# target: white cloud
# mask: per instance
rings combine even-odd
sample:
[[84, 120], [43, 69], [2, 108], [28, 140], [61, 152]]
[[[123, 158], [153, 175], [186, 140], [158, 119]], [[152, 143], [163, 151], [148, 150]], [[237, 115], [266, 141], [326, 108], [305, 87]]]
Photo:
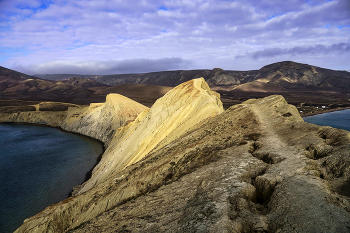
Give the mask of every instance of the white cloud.
[[117, 60], [99, 61], [55, 61], [28, 66], [23, 66], [17, 63], [15, 67], [16, 70], [30, 74], [59, 74], [63, 73], [74, 74], [105, 74], [128, 73], [135, 73], [152, 72], [162, 70], [173, 70], [188, 66], [192, 63], [181, 58], [176, 58], [172, 58], [150, 59], [139, 58], [122, 60], [116, 61]]
[[[53, 65], [71, 70], [79, 70], [84, 61], [95, 61], [89, 65], [104, 64], [108, 61], [120, 61], [140, 58], [152, 61], [172, 57], [180, 58], [192, 62], [190, 66], [179, 62], [176, 69], [193, 68], [208, 68], [221, 67], [227, 69], [258, 69], [262, 63], [259, 59], [254, 59], [252, 54], [264, 54], [264, 61], [274, 61], [280, 59], [300, 61], [304, 59], [306, 54], [324, 58], [324, 60], [308, 58], [311, 64], [325, 67], [329, 64], [326, 56], [333, 57], [339, 55], [339, 50], [327, 50], [327, 55], [320, 49], [303, 50], [299, 53], [293, 52], [293, 48], [311, 48], [317, 44], [329, 49], [333, 44], [350, 43], [350, 8], [347, 0], [319, 1], [305, 1], [301, 0], [279, 1], [263, 0], [259, 1], [183, 0], [177, 1], [115, 0], [111, 1], [83, 0], [78, 1], [54, 0], [43, 8], [40, 1], [35, 1], [32, 6], [25, 3], [32, 1], [15, 0], [13, 1], [0, 1], [0, 17], [7, 20], [0, 20], [0, 49], [13, 50], [17, 53], [0, 53], [1, 64], [10, 68], [19, 67], [49, 67], [53, 71]], [[350, 60], [350, 52], [346, 50], [341, 57]], [[159, 69], [167, 69], [163, 65]], [[350, 69], [350, 64], [346, 69]]]

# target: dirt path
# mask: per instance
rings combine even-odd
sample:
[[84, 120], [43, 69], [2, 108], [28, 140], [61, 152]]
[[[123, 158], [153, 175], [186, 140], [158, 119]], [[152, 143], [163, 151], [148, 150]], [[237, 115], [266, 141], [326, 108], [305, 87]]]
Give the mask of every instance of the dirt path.
[[289, 177], [301, 172], [306, 165], [306, 158], [302, 155], [304, 151], [300, 149], [290, 145], [288, 145], [278, 133], [277, 128], [280, 125], [276, 125], [276, 121], [271, 120], [271, 118], [275, 118], [277, 115], [269, 115], [272, 113], [268, 111], [262, 111], [258, 104], [252, 104], [251, 108], [257, 117], [261, 127], [263, 136], [256, 141], [256, 150], [252, 154], [256, 157], [271, 165], [264, 175], [270, 182], [275, 183], [281, 180]]

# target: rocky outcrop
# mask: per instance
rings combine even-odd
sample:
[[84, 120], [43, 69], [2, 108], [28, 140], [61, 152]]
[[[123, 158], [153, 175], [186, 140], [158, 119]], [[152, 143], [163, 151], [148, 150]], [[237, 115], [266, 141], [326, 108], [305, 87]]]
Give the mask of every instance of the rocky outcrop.
[[109, 146], [110, 142], [118, 128], [131, 121], [135, 120], [138, 115], [142, 112], [148, 110], [148, 108], [128, 98], [118, 94], [109, 94], [106, 98], [106, 102], [102, 104], [100, 103], [92, 103], [89, 107], [77, 108], [69, 108], [66, 119], [64, 121], [61, 125], [62, 128], [68, 131], [75, 132], [95, 138], [105, 143], [105, 147]]
[[[135, 120], [140, 113], [148, 109], [148, 108], [132, 100], [117, 94], [108, 94], [105, 103], [93, 103], [86, 107], [70, 104], [50, 102], [44, 102], [34, 105], [33, 106], [36, 111], [8, 113], [0, 113], [0, 122], [4, 123], [8, 122], [36, 124], [57, 127], [67, 131], [78, 133], [100, 140], [107, 146], [110, 140], [118, 128], [131, 121]], [[67, 109], [67, 111], [61, 111]]]
[[[46, 209], [38, 214], [26, 220], [16, 232], [348, 232], [350, 228], [350, 198], [348, 181], [350, 177], [349, 163], [350, 133], [346, 131], [305, 123], [294, 106], [288, 105], [282, 96], [275, 95], [260, 99], [253, 99], [231, 107], [223, 112], [217, 93], [211, 91], [203, 79], [197, 79], [178, 86], [157, 101], [151, 109], [143, 111], [135, 120], [119, 128], [114, 134], [100, 163], [93, 171], [92, 178], [88, 181], [71, 197]], [[75, 114], [72, 110], [69, 114], [72, 121]], [[88, 109], [74, 110], [80, 112], [88, 112]], [[86, 118], [93, 122], [93, 118]]]
[[130, 194], [129, 199], [120, 199], [120, 204], [76, 228], [73, 232], [218, 232], [348, 232], [350, 228], [349, 195], [341, 191], [348, 187], [349, 170], [345, 167], [349, 160], [350, 133], [342, 130], [317, 126], [303, 122], [295, 107], [288, 105], [281, 96], [272, 96], [262, 99], [248, 101], [230, 108], [221, 114], [202, 123], [181, 137], [161, 149], [152, 152], [143, 160], [125, 169], [116, 176], [115, 180], [104, 184], [105, 190], [99, 193], [94, 202], [96, 207], [105, 198], [121, 198], [116, 193]]
[[63, 122], [67, 115], [66, 111], [55, 112], [47, 111], [43, 112], [37, 111], [29, 111], [29, 112], [7, 113], [1, 113], [0, 116], [0, 122], [3, 123], [25, 123], [34, 124], [45, 125], [53, 127], [59, 127], [62, 122]]
[[54, 102], [42, 102], [34, 106], [36, 111], [67, 111], [69, 107], [79, 107], [78, 105], [66, 103]]
[[91, 179], [86, 182], [79, 193], [84, 192], [107, 180], [129, 165], [133, 164], [145, 157], [148, 153], [156, 147], [160, 148], [180, 137], [190, 129], [203, 120], [220, 114], [223, 110], [219, 95], [211, 90], [203, 78], [189, 81], [176, 87], [161, 98], [153, 105], [151, 109], [140, 114], [136, 120], [125, 127], [118, 130], [111, 142], [111, 146], [107, 148], [106, 152], [101, 161], [94, 169]]
[[[100, 189], [103, 184], [115, 178], [114, 175], [126, 167], [135, 163], [143, 158], [149, 152], [157, 147], [161, 148], [164, 145], [180, 137], [198, 123], [208, 118], [220, 114], [223, 110], [219, 95], [211, 90], [205, 81], [201, 78], [187, 82], [173, 89], [155, 103], [153, 107], [149, 110], [139, 106], [133, 101], [119, 95], [108, 95], [105, 104], [92, 104], [88, 107], [71, 108], [66, 112], [61, 112], [62, 116], [54, 124], [48, 120], [45, 114], [38, 112], [30, 123], [41, 123], [60, 127], [68, 131], [77, 132], [97, 138], [105, 142], [108, 147], [101, 160], [94, 170], [91, 179], [75, 190], [76, 197], [59, 208], [77, 208], [76, 202], [88, 203], [92, 200], [90, 195], [95, 195], [95, 189]], [[33, 225], [36, 221], [24, 224], [22, 230], [28, 227], [33, 231], [44, 231], [51, 228], [52, 221], [55, 222], [62, 217], [61, 211], [51, 211], [49, 206], [49, 217], [46, 210], [40, 213], [40, 221], [47, 222], [39, 227]], [[75, 221], [78, 225], [100, 214], [111, 206], [115, 205], [120, 200], [116, 199], [108, 201], [107, 205], [100, 208], [87, 209], [87, 212], [77, 209], [81, 217]], [[137, 110], [145, 110], [135, 120], [122, 128], [128, 116], [133, 120], [140, 111]], [[61, 231], [62, 227], [67, 228], [64, 218], [58, 225], [53, 226], [56, 231]], [[21, 117], [3, 119], [2, 122], [15, 121]], [[132, 193], [125, 194], [121, 193], [120, 198], [129, 197]], [[85, 195], [77, 195], [83, 193]]]

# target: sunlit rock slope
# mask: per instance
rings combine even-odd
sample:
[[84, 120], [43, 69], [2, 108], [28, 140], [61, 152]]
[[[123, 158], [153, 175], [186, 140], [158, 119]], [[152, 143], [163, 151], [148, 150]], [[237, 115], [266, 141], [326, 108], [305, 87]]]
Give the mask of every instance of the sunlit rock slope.
[[[132, 100], [118, 94], [108, 94], [105, 103], [93, 103], [86, 107], [79, 106], [79, 105], [59, 103], [49, 102], [43, 102], [34, 106], [37, 111], [6, 113], [0, 113], [0, 122], [7, 122], [26, 123], [46, 125], [54, 127], [58, 127], [68, 131], [82, 134], [99, 140], [108, 145], [109, 141], [117, 129], [127, 123], [134, 120], [142, 112], [148, 109], [148, 108]], [[63, 109], [69, 109], [66, 111], [59, 111]]]
[[148, 109], [148, 108], [128, 98], [118, 94], [108, 94], [105, 103], [96, 103], [92, 104], [88, 107], [80, 108], [68, 108], [67, 117], [61, 125], [64, 130], [80, 133], [98, 139], [103, 142], [108, 146], [114, 134], [118, 128], [129, 122], [134, 120], [140, 113]]
[[79, 193], [86, 191], [99, 184], [104, 182], [124, 168], [140, 160], [144, 157], [153, 149], [157, 146], [160, 148], [168, 144], [182, 135], [198, 123], [209, 117], [213, 117], [224, 111], [220, 100], [220, 96], [215, 92], [211, 91], [206, 82], [202, 78], [189, 81], [176, 87], [156, 102], [149, 111], [142, 112], [136, 120], [125, 127], [120, 129], [112, 140], [111, 144], [107, 149], [101, 161], [94, 170], [91, 179], [84, 184], [82, 189]]
[[[74, 191], [75, 195], [85, 192], [115, 177], [113, 176], [126, 167], [142, 159], [145, 155], [156, 147], [160, 148], [174, 140], [180, 137], [198, 123], [210, 117], [214, 117], [224, 111], [220, 100], [220, 96], [215, 92], [211, 91], [204, 79], [202, 78], [189, 81], [175, 88], [157, 101], [150, 110], [125, 97], [119, 95], [111, 94], [107, 96], [106, 103], [100, 104], [92, 104], [88, 107], [78, 107], [70, 108], [65, 112], [27, 112], [8, 114], [0, 119], [4, 122], [24, 122], [44, 124], [53, 126], [57, 126], [69, 131], [76, 132], [96, 138], [106, 143], [107, 147], [101, 161], [94, 170], [91, 179], [78, 188]], [[88, 216], [81, 213], [81, 221], [77, 221], [78, 224], [101, 213], [108, 206], [104, 206], [102, 209], [96, 208], [91, 212], [86, 213]], [[133, 120], [140, 111], [138, 110], [144, 110], [136, 119], [123, 127], [120, 127], [128, 122], [127, 116], [131, 116], [128, 120]], [[58, 118], [54, 120], [47, 116], [49, 113]], [[113, 199], [109, 205], [115, 205]], [[83, 196], [78, 196], [80, 201], [86, 198], [80, 199]]]
[[[198, 79], [180, 85], [158, 100], [151, 109], [143, 111], [135, 120], [117, 129], [108, 141], [109, 145], [101, 161], [93, 171], [92, 178], [77, 189], [73, 196], [48, 208], [27, 220], [16, 232], [349, 232], [350, 226], [350, 169], [350, 132], [305, 123], [294, 106], [288, 105], [282, 96], [275, 95], [260, 99], [252, 99], [223, 111], [217, 94], [209, 89], [204, 80]], [[70, 110], [69, 118], [76, 114]]]

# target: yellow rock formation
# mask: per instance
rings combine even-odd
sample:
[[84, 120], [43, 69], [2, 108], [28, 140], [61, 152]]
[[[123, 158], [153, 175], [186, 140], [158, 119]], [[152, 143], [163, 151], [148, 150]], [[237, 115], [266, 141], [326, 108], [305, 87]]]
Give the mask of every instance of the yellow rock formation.
[[[109, 232], [113, 231], [164, 232], [238, 232], [267, 231], [294, 232], [296, 226], [299, 232], [311, 232], [316, 228], [320, 231], [330, 229], [334, 232], [347, 232], [350, 224], [346, 198], [336, 193], [336, 187], [343, 187], [347, 179], [324, 176], [320, 161], [327, 161], [326, 170], [332, 168], [335, 161], [348, 161], [349, 132], [305, 123], [294, 106], [288, 104], [282, 96], [275, 95], [260, 99], [251, 99], [231, 107], [224, 112], [218, 94], [211, 91], [203, 79], [196, 79], [177, 86], [154, 104], [151, 109], [140, 106], [119, 95], [109, 95], [105, 104], [93, 104], [84, 108], [71, 108], [66, 112], [41, 112], [27, 113], [6, 116], [13, 121], [41, 121], [51, 125], [56, 124], [83, 134], [95, 134], [109, 145], [91, 178], [71, 197], [59, 203], [50, 206], [38, 214], [27, 219], [16, 232]], [[0, 113], [0, 121], [4, 121], [4, 115]], [[126, 123], [137, 115], [136, 120]], [[341, 200], [336, 206], [334, 200]]]
[[215, 116], [223, 111], [223, 107], [218, 93], [211, 91], [208, 85], [203, 78], [191, 80], [176, 87], [161, 98], [157, 100], [150, 110], [140, 114], [138, 118], [116, 134], [106, 151], [101, 161], [94, 169], [91, 179], [85, 183], [79, 193], [83, 193], [92, 188], [105, 181], [121, 170], [128, 166], [137, 162], [143, 158], [152, 150], [156, 147], [160, 148], [168, 144], [182, 135], [202, 120]]
[[131, 121], [135, 120], [138, 114], [148, 109], [148, 108], [128, 98], [118, 94], [108, 94], [105, 103], [92, 103], [89, 107], [79, 108], [69, 108], [67, 117], [61, 127], [66, 130], [83, 134], [100, 140], [105, 143], [105, 147], [109, 145], [111, 139], [118, 128]]
[[[82, 134], [99, 140], [105, 143], [105, 147], [109, 144], [110, 140], [118, 128], [134, 120], [142, 112], [149, 108], [120, 94], [108, 94], [105, 103], [93, 103], [86, 107], [68, 107], [68, 111], [62, 111], [56, 110], [65, 106], [74, 106], [73, 104], [69, 104], [50, 102], [43, 102], [36, 106], [37, 111], [14, 113], [6, 113], [0, 114], [0, 122], [10, 122], [25, 123], [40, 124], [55, 127], [59, 127], [68, 131]], [[57, 109], [54, 111], [40, 111], [41, 108], [50, 109]]]
[[[108, 95], [105, 103], [99, 104], [92, 104], [87, 107], [72, 107], [62, 112], [32, 112], [38, 114], [21, 113], [13, 116], [0, 114], [0, 122], [18, 122], [18, 118], [23, 122], [38, 123], [58, 126], [66, 130], [79, 133], [100, 139], [106, 144], [107, 148], [100, 162], [93, 171], [91, 178], [75, 191], [74, 196], [47, 208], [38, 214], [28, 219], [24, 223], [16, 232], [63, 232], [73, 228], [97, 216], [121, 202], [134, 196], [141, 192], [139, 188], [135, 186], [126, 187], [120, 192], [107, 193], [109, 185], [118, 181], [118, 172], [123, 171], [127, 167], [136, 163], [146, 157], [149, 152], [153, 153], [168, 145], [185, 134], [199, 123], [223, 112], [223, 107], [218, 93], [211, 91], [204, 79], [200, 78], [186, 82], [174, 88], [156, 102], [150, 109], [127, 98], [116, 94]], [[96, 206], [94, 200], [101, 195], [106, 197]], [[58, 117], [54, 121], [55, 113]]]

